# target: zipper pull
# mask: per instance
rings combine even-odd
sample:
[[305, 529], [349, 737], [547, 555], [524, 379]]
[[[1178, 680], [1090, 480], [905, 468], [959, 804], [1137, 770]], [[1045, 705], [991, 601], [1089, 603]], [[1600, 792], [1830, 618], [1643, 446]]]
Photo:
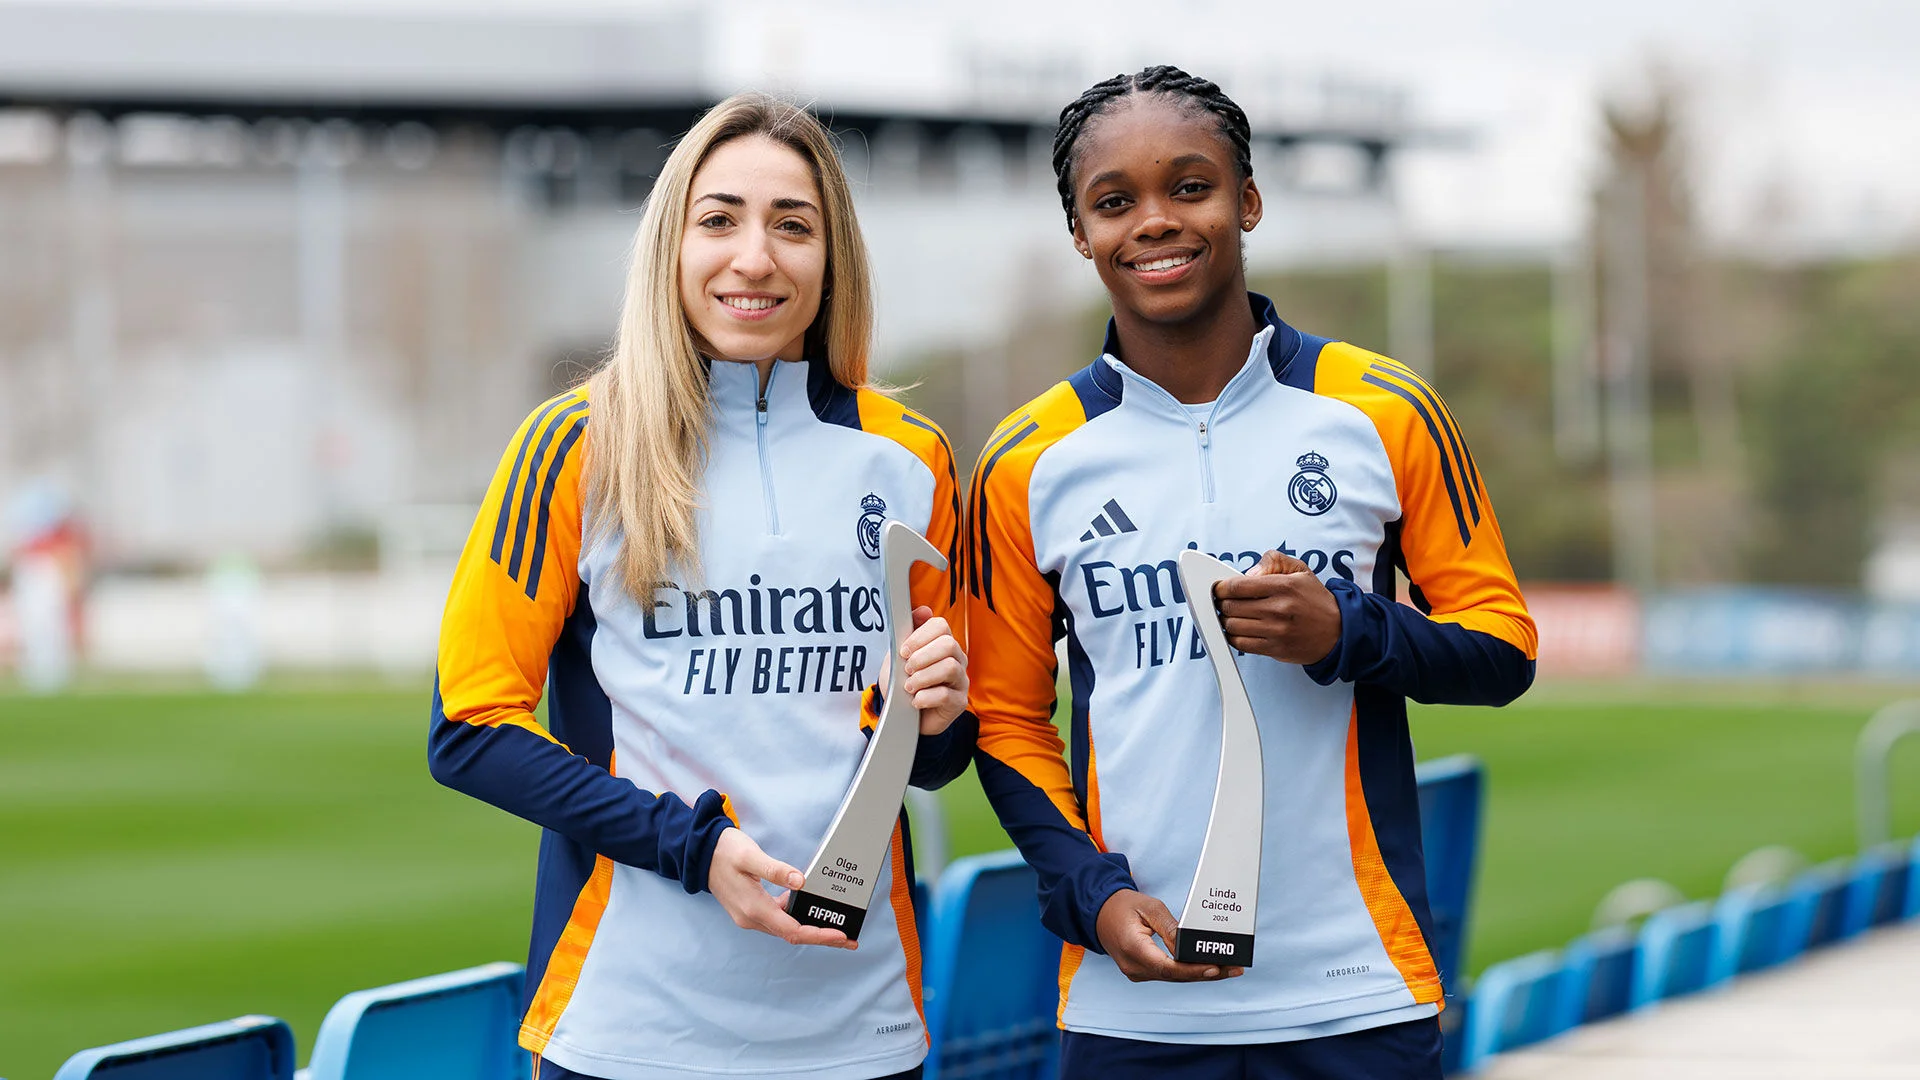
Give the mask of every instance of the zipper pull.
[[756, 412], [756, 417], [757, 423], [761, 426], [766, 426], [768, 418], [768, 402], [764, 395], [757, 399]]
[[1204, 448], [1209, 446], [1208, 423], [1204, 419], [1199, 422], [1198, 430], [1200, 445]]

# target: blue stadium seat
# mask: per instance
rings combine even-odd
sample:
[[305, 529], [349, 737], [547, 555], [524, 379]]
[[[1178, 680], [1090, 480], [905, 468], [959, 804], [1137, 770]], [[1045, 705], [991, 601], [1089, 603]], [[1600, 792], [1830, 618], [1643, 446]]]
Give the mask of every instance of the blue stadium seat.
[[1845, 895], [1849, 881], [1844, 860], [1837, 860], [1804, 872], [1789, 887], [1790, 906], [1788, 917], [1783, 926], [1783, 949], [1788, 956], [1840, 940], [1844, 935]]
[[1864, 853], [1857, 858], [1848, 879], [1843, 908], [1841, 937], [1849, 937], [1897, 919], [1905, 904], [1910, 857], [1909, 848], [1891, 845]]
[[1717, 926], [1712, 903], [1700, 901], [1659, 911], [1648, 917], [1639, 934], [1639, 956], [1635, 965], [1630, 1008], [1644, 1008], [1659, 1001], [1689, 994], [1714, 984], [1716, 973], [1713, 963]]
[[107, 1080], [292, 1080], [296, 1050], [292, 1031], [282, 1019], [261, 1016], [246, 1017], [82, 1051], [69, 1059], [55, 1074], [55, 1080], [87, 1080], [98, 1077]]
[[1056, 1020], [1061, 942], [1040, 925], [1036, 875], [1015, 850], [957, 859], [942, 873], [934, 892], [922, 984], [933, 1049], [926, 1066], [926, 1080], [1036, 1080], [1053, 1075], [1058, 1051]]
[[302, 1073], [309, 1080], [397, 1080], [430, 1076], [447, 1080], [524, 1080], [530, 1073], [531, 1055], [518, 1048], [519, 998], [524, 973], [521, 965], [502, 962], [348, 994], [333, 1006], [322, 1023], [308, 1069]]
[[1476, 982], [1466, 1027], [1461, 1069], [1473, 1070], [1493, 1054], [1545, 1040], [1563, 1030], [1561, 996], [1565, 987], [1563, 958], [1556, 950], [1546, 950], [1493, 965], [1484, 971]]
[[1715, 918], [1718, 925], [1712, 964], [1713, 982], [1776, 965], [1798, 954], [1804, 942], [1789, 941], [1787, 931], [1792, 918], [1794, 901], [1789, 893], [1772, 884], [1757, 884], [1726, 892], [1715, 904]]
[[1473, 883], [1483, 796], [1483, 767], [1471, 755], [1456, 755], [1418, 764], [1416, 770], [1429, 904], [1434, 938], [1431, 944], [1448, 1006], [1439, 1017], [1444, 1037], [1443, 1068], [1457, 1070], [1464, 1056], [1466, 1019], [1472, 1009], [1464, 988], [1465, 932]]
[[1609, 1018], [1625, 1012], [1630, 1008], [1635, 966], [1639, 956], [1638, 942], [1633, 932], [1625, 927], [1610, 927], [1594, 931], [1570, 943], [1563, 952], [1562, 989], [1558, 999], [1561, 1013], [1556, 1023], [1560, 1030]]
[[1434, 958], [1448, 998], [1459, 998], [1465, 951], [1465, 929], [1470, 906], [1483, 801], [1483, 766], [1471, 755], [1456, 755], [1419, 764], [1416, 771], [1429, 904], [1432, 916]]
[[1911, 918], [1920, 915], [1920, 837], [1916, 837], [1909, 849], [1909, 859], [1901, 918]]

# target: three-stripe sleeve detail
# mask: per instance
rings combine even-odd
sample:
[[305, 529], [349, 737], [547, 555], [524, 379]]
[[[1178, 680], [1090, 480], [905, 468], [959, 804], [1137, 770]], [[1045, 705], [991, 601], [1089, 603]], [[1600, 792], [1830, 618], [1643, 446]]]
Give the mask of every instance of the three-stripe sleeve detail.
[[1393, 378], [1415, 390], [1429, 406], [1445, 432], [1455, 465], [1466, 479], [1465, 487], [1471, 497], [1469, 501], [1474, 523], [1478, 524], [1480, 520], [1478, 501], [1485, 496], [1468, 446], [1447, 406], [1424, 380], [1405, 367], [1394, 362], [1381, 360], [1372, 364], [1370, 369]]
[[[967, 570], [969, 591], [975, 596], [986, 598], [982, 590], [981, 569], [988, 543], [984, 511], [986, 506], [984, 480], [988, 468], [983, 465], [976, 469], [971, 481], [969, 501], [971, 511], [965, 519], [968, 528], [974, 530]], [[990, 451], [1006, 433], [1029, 420], [1029, 415], [1023, 412], [1004, 422], [989, 436], [987, 447]], [[992, 459], [999, 460], [997, 452]]]
[[988, 515], [988, 500], [987, 483], [995, 466], [1008, 451], [1039, 430], [1039, 423], [1030, 420], [1001, 442], [981, 468], [975, 483], [974, 521], [976, 526], [979, 556], [976, 580], [971, 583], [976, 594], [986, 600], [989, 610], [994, 608], [992, 593], [992, 550], [985, 525]]
[[[945, 433], [937, 426], [920, 418], [911, 412], [903, 410], [902, 417], [903, 422], [922, 428], [934, 434], [947, 455], [949, 474], [949, 484], [952, 492], [951, 507], [956, 522], [964, 521], [957, 481], [957, 469], [951, 445]], [[959, 586], [962, 576], [959, 557], [961, 529], [955, 528], [947, 553], [948, 560], [949, 604], [957, 603]]]
[[1470, 545], [1473, 532], [1468, 520], [1467, 505], [1471, 505], [1474, 525], [1480, 521], [1478, 505], [1469, 489], [1463, 506], [1461, 486], [1465, 481], [1463, 464], [1460, 481], [1456, 481], [1454, 459], [1450, 454], [1446, 438], [1434, 415], [1416, 391], [1398, 382], [1381, 377], [1381, 373], [1391, 376], [1396, 374], [1376, 364], [1362, 377], [1361, 381], [1394, 394], [1409, 403], [1424, 423], [1439, 455], [1442, 476], [1456, 520], [1462, 545]]
[[511, 578], [519, 581], [533, 506], [535, 484], [557, 431], [569, 419], [586, 408], [586, 402], [575, 402], [550, 418], [543, 429], [521, 491], [516, 532], [510, 563], [507, 567]]
[[549, 414], [565, 399], [561, 397], [551, 400], [537, 413], [528, 425], [519, 445], [514, 464], [498, 508], [494, 534], [490, 555], [493, 562], [500, 565], [514, 496], [526, 461], [527, 454], [537, 432]]
[[542, 570], [554, 492], [568, 455], [585, 430], [587, 418], [581, 415], [572, 422], [552, 458], [541, 491], [539, 513], [532, 554], [528, 567], [525, 592], [529, 600], [536, 597]]
[[[587, 422], [588, 402], [575, 396], [569, 405], [565, 395], [546, 404], [527, 426], [500, 501], [490, 553], [493, 562], [505, 569], [511, 581], [524, 582], [525, 595], [530, 599], [537, 597], [544, 563], [554, 495], [570, 454], [583, 436]], [[505, 543], [511, 520], [514, 536], [510, 551]]]

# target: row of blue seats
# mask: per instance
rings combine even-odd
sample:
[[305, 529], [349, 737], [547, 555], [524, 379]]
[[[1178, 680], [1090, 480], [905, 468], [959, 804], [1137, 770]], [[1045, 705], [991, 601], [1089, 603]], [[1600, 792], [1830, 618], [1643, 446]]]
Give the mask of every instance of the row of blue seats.
[[1462, 1068], [1475, 1069], [1495, 1053], [1536, 1043], [1575, 1027], [1715, 986], [1736, 976], [1778, 965], [1814, 948], [1851, 938], [1874, 926], [1920, 915], [1920, 838], [1814, 868], [1785, 885], [1752, 885], [1730, 891], [1717, 898], [1671, 907], [1648, 916], [1636, 933], [1622, 926], [1598, 930], [1558, 950], [1548, 950], [1493, 965], [1478, 978], [1466, 1010]]
[[[942, 873], [930, 897], [916, 896], [922, 927], [924, 1001], [931, 1044], [927, 1080], [1043, 1080], [1054, 1075], [1060, 941], [1040, 926], [1034, 873], [1014, 851], [959, 859]], [[350, 994], [331, 1008], [319, 1031], [305, 1080], [392, 1080], [435, 1076], [452, 1080], [527, 1080], [529, 1056], [515, 1047], [522, 966], [502, 963]], [[294, 1036], [285, 1022], [268, 1016], [246, 1018], [82, 1052], [67, 1062], [54, 1080], [292, 1080], [296, 1061]], [[1462, 755], [1419, 766], [1419, 789], [1435, 956], [1451, 1001], [1456, 1001], [1483, 797], [1483, 769], [1476, 760]]]
[[[347, 994], [330, 1009], [318, 1033], [309, 1067], [298, 1074], [301, 1080], [399, 1080], [403, 1078], [446, 1077], [467, 1080], [528, 1080], [530, 1057], [516, 1046], [523, 967], [503, 962]], [[84, 1051], [69, 1059], [55, 1075], [57, 1080], [289, 1080], [295, 1076], [295, 1039], [284, 1019], [252, 1016]]]

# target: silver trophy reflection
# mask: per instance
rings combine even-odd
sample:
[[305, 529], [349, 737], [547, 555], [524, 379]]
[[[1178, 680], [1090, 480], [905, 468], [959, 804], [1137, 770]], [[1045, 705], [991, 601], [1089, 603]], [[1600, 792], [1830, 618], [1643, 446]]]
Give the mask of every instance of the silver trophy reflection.
[[790, 894], [786, 909], [801, 924], [842, 930], [850, 940], [858, 938], [904, 798], [919, 739], [919, 715], [904, 687], [906, 675], [898, 650], [912, 631], [912, 599], [909, 584], [911, 567], [920, 561], [945, 571], [948, 560], [915, 530], [897, 521], [887, 521], [881, 530], [880, 545], [890, 643], [890, 666], [882, 711], [854, 778], [811, 861], [804, 867], [805, 884]]
[[1209, 824], [1190, 891], [1178, 923], [1174, 952], [1178, 961], [1244, 967], [1252, 966], [1264, 819], [1264, 775], [1260, 737], [1249, 697], [1222, 629], [1213, 596], [1213, 584], [1239, 575], [1237, 571], [1205, 553], [1190, 549], [1180, 552], [1177, 567], [1189, 610], [1206, 649], [1219, 687], [1222, 707], [1220, 760]]

